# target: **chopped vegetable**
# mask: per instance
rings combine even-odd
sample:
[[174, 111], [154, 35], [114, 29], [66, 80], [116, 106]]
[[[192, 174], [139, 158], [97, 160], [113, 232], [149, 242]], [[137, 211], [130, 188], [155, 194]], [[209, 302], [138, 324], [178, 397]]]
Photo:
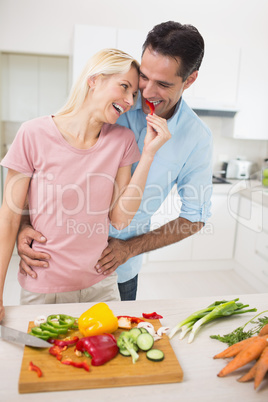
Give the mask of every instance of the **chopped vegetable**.
[[48, 340], [50, 338], [57, 337], [57, 334], [54, 332], [52, 332], [47, 330], [43, 330], [39, 327], [33, 327], [30, 333], [30, 335], [32, 335], [44, 340]]
[[124, 329], [131, 329], [131, 327], [132, 327], [130, 318], [121, 316], [122, 317], [118, 318], [118, 327]]
[[169, 330], [169, 327], [161, 327], [157, 330], [157, 334], [159, 337], [163, 337], [161, 336]]
[[60, 347], [71, 346], [75, 345], [79, 340], [78, 336], [74, 336], [73, 338], [67, 338], [60, 340], [62, 339], [50, 339], [48, 340], [50, 343]]
[[67, 348], [67, 346], [63, 346], [55, 345], [49, 348], [49, 353], [57, 358], [57, 360], [61, 361], [62, 357], [62, 352], [66, 350]]
[[[268, 317], [264, 316], [265, 317], [259, 317], [260, 315], [263, 314], [268, 311], [268, 310], [264, 310], [266, 311], [261, 312], [245, 323], [244, 325], [237, 328], [233, 331], [227, 334], [222, 336], [218, 335], [211, 335], [210, 338], [219, 340], [220, 341], [226, 343], [230, 346], [245, 339], [247, 339], [258, 333], [260, 334], [258, 335], [265, 335], [265, 327], [266, 327], [268, 331]], [[244, 331], [245, 327], [249, 324], [257, 324], [256, 326], [247, 331]], [[264, 329], [263, 333], [259, 332], [263, 329]], [[259, 318], [255, 321], [258, 316]]]
[[248, 312], [256, 311], [256, 308], [252, 309], [244, 309], [249, 306], [237, 302], [239, 299], [229, 301], [217, 301], [212, 304], [206, 308], [198, 311], [192, 314], [187, 318], [179, 323], [173, 328], [169, 334], [170, 340], [180, 329], [181, 331], [183, 326], [184, 336], [187, 332], [191, 331], [189, 336], [188, 343], [191, 343], [201, 326], [217, 318], [220, 318], [236, 314], [240, 314]]
[[70, 365], [77, 368], [82, 368], [86, 370], [87, 371], [91, 370], [90, 369], [89, 366], [86, 361], [80, 362], [76, 362], [72, 361], [69, 357], [68, 359], [66, 359], [62, 361], [61, 362], [61, 363], [66, 365]]
[[161, 319], [164, 317], [160, 315], [155, 312], [152, 313], [142, 313], [143, 318], [148, 319]]
[[34, 321], [34, 325], [38, 327], [39, 326], [41, 325], [39, 324], [46, 323], [47, 321], [47, 317], [43, 315], [36, 317], [36, 319]]
[[144, 322], [144, 320], [138, 317], [128, 316], [117, 316], [118, 320], [122, 318], [128, 318], [126, 319], [130, 320], [131, 323], [137, 323]]
[[154, 344], [154, 339], [152, 335], [148, 333], [143, 333], [138, 336], [136, 340], [137, 345], [141, 350], [146, 351], [150, 350]]
[[129, 331], [129, 332], [133, 338], [136, 343], [138, 336], [142, 333], [140, 329], [140, 328], [135, 327], [133, 328]]
[[36, 372], [38, 377], [41, 377], [42, 376], [42, 372], [40, 368], [38, 366], [34, 365], [32, 361], [29, 364], [29, 371], [34, 371]]
[[93, 366], [98, 366], [102, 365], [110, 360], [116, 356], [118, 352], [118, 348], [117, 343], [115, 337], [111, 334], [102, 334], [98, 335], [82, 338], [78, 341], [76, 345], [76, 351], [87, 353], [93, 358], [91, 362]]
[[76, 318], [68, 315], [62, 314], [59, 314], [55, 315], [49, 315], [47, 318], [47, 323], [55, 328], [64, 328], [68, 329], [73, 327], [75, 324]]
[[132, 361], [134, 364], [138, 360], [139, 356], [136, 350], [136, 343], [134, 337], [127, 331], [125, 331], [121, 333], [117, 341], [117, 345], [120, 351], [122, 351], [127, 350], [130, 354], [132, 357]]
[[164, 354], [161, 350], [157, 349], [152, 349], [147, 352], [146, 356], [149, 360], [157, 362], [162, 361], [164, 358]]
[[101, 302], [96, 304], [86, 311], [79, 317], [78, 322], [79, 331], [86, 337], [96, 335], [107, 333], [112, 333], [116, 331], [118, 327], [118, 320], [106, 303]]
[[153, 103], [147, 100], [146, 101], [147, 106], [149, 106], [150, 110], [150, 114], [152, 115], [154, 113], [155, 109], [155, 107]]

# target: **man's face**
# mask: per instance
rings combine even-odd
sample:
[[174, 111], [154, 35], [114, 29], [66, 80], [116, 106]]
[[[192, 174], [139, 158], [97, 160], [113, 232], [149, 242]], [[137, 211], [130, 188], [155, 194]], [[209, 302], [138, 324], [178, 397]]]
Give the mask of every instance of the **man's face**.
[[146, 100], [154, 103], [155, 107], [155, 114], [166, 119], [170, 118], [173, 114], [175, 107], [183, 92], [187, 88], [193, 83], [197, 76], [197, 72], [192, 74], [183, 82], [182, 78], [177, 75], [180, 65], [180, 61], [170, 57], [162, 55], [154, 51], [147, 48], [142, 57], [140, 69], [139, 88], [142, 95], [142, 107], [145, 114], [150, 113], [149, 107], [145, 104]]

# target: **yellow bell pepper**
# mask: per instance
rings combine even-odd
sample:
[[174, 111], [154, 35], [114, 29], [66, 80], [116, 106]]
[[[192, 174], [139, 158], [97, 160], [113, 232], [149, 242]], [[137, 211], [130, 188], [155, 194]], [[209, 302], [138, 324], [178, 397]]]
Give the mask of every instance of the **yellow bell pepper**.
[[118, 320], [106, 303], [101, 302], [96, 304], [86, 311], [79, 317], [78, 322], [78, 326], [79, 330], [85, 337], [88, 336], [99, 335], [105, 333], [112, 333], [117, 330], [118, 326]]

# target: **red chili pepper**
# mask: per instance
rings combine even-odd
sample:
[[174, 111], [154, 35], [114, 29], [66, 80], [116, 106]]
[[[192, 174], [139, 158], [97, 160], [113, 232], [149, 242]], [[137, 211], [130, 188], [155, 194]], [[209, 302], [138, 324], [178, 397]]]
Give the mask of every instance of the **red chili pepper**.
[[135, 323], [144, 322], [144, 320], [138, 317], [135, 317], [123, 315], [124, 316], [117, 316], [118, 320], [119, 319], [122, 317], [127, 318], [131, 320], [131, 323]]
[[97, 366], [102, 365], [113, 358], [117, 355], [119, 349], [117, 345], [117, 342], [115, 338], [112, 334], [102, 334], [100, 335], [92, 336], [81, 338], [76, 345], [75, 349], [81, 352], [87, 352], [92, 358], [91, 362], [93, 366]]
[[142, 316], [147, 319], [160, 319], [164, 317], [160, 315], [155, 312], [154, 312], [149, 314], [146, 313], [142, 313]]
[[58, 339], [50, 338], [48, 341], [48, 342], [57, 346], [63, 347], [66, 346], [70, 346], [74, 345], [78, 342], [79, 338], [78, 336], [74, 336], [73, 338]]
[[81, 362], [75, 362], [70, 359], [66, 359], [66, 360], [61, 361], [62, 364], [69, 365], [73, 366], [77, 368], [83, 368], [87, 371], [91, 370], [90, 369], [89, 366], [85, 361]]
[[42, 376], [42, 372], [40, 368], [32, 363], [32, 360], [29, 364], [29, 369], [30, 371], [34, 371], [36, 372], [38, 377], [41, 377]]
[[149, 100], [146, 100], [146, 104], [149, 106], [150, 110], [150, 114], [152, 115], [154, 113], [155, 109], [155, 107], [153, 103], [148, 101]]
[[62, 358], [62, 352], [67, 349], [67, 346], [63, 346], [55, 345], [50, 348], [49, 349], [49, 353], [57, 358], [57, 360], [61, 360]]

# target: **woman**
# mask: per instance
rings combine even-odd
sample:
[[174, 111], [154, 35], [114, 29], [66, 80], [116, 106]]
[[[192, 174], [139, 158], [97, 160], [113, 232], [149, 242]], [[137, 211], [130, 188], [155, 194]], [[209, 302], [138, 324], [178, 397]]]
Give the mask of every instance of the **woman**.
[[[5, 185], [3, 204], [0, 211], [0, 320], [5, 316], [2, 298], [5, 277], [14, 246], [26, 197], [28, 198], [32, 226], [43, 233], [48, 240], [45, 246], [45, 251], [50, 253], [51, 257], [49, 268], [36, 269], [38, 275], [36, 279], [18, 273], [18, 279], [21, 286], [21, 303], [51, 303], [119, 300], [116, 275], [105, 276], [96, 272], [94, 267], [107, 243], [109, 223], [118, 228], [123, 228], [128, 225], [138, 209], [146, 181], [147, 175], [156, 151], [169, 139], [170, 134], [162, 129], [157, 116], [153, 116], [148, 126], [143, 153], [140, 156], [133, 132], [115, 124], [118, 117], [130, 109], [134, 102], [138, 91], [138, 76], [139, 64], [130, 56], [116, 49], [105, 49], [91, 58], [71, 91], [69, 99], [63, 108], [54, 116], [45, 116], [27, 122], [22, 125], [10, 149], [1, 164], [9, 169]], [[131, 165], [140, 159], [139, 163], [131, 179]], [[35, 243], [32, 248], [43, 252], [42, 245]]]

